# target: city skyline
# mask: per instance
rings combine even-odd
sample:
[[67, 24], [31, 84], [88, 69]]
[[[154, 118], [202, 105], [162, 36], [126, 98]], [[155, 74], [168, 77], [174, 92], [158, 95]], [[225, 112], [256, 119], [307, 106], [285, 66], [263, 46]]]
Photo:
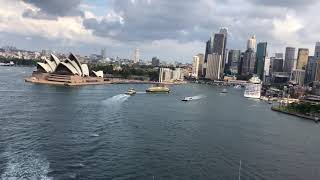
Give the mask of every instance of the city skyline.
[[[290, 46], [300, 48], [308, 48], [313, 55], [313, 46], [320, 34], [317, 30], [317, 24], [311, 19], [320, 3], [313, 0], [301, 2], [295, 1], [291, 2], [283, 1], [267, 1], [257, 0], [247, 1], [237, 0], [229, 2], [199, 0], [199, 2], [189, 1], [178, 2], [143, 0], [120, 1], [98, 0], [94, 1], [82, 0], [71, 0], [67, 2], [59, 0], [50, 2], [29, 0], [23, 1], [10, 1], [0, 0], [1, 5], [0, 10], [0, 25], [1, 38], [0, 45], [12, 45], [24, 49], [32, 50], [51, 49], [58, 52], [73, 52], [83, 55], [99, 52], [105, 47], [108, 56], [115, 56], [132, 57], [132, 49], [139, 48], [141, 52], [141, 59], [151, 59], [154, 55], [162, 59], [176, 59], [190, 62], [194, 54], [204, 53], [205, 42], [210, 34], [218, 31], [220, 27], [228, 27], [229, 30], [227, 48], [245, 50], [247, 38], [255, 34], [258, 42], [266, 41], [269, 45], [269, 55], [278, 52], [284, 52], [285, 47]], [[176, 9], [191, 12], [186, 15], [176, 15]]]

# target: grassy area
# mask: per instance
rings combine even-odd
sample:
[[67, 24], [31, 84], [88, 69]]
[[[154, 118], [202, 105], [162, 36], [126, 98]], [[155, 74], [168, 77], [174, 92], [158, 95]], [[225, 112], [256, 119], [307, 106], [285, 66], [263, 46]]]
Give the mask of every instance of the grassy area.
[[292, 113], [297, 113], [305, 115], [311, 115], [315, 116], [320, 115], [320, 104], [302, 103], [292, 103], [286, 106], [275, 107], [273, 108], [277, 109], [281, 111], [284, 111]]

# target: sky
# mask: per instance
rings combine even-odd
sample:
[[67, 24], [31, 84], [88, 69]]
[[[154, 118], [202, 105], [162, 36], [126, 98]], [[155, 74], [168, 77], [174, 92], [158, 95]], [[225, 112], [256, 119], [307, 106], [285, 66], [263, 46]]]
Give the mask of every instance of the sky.
[[72, 52], [83, 55], [89, 55], [93, 53], [100, 54], [102, 48], [106, 48], [107, 56], [116, 57], [133, 58], [134, 49], [139, 47], [141, 59], [148, 60], [157, 55], [161, 60], [191, 62], [193, 56], [199, 53], [205, 53], [205, 43], [214, 32], [218, 32], [220, 27], [227, 27], [229, 31], [227, 48], [245, 50], [247, 38], [256, 34], [257, 42], [268, 41], [268, 55], [272, 56], [276, 52], [284, 52], [286, 46], [292, 46], [298, 48], [309, 48], [312, 55], [314, 50], [315, 42], [320, 39], [320, 23], [317, 19], [320, 6], [320, 0], [0, 0], [0, 46], [8, 45], [17, 47], [21, 49], [34, 50], [48, 49], [65, 53]]

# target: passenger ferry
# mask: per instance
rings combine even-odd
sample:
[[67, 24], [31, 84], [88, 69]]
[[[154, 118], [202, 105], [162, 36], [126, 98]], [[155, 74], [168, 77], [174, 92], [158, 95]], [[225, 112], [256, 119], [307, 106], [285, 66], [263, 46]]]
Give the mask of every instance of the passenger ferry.
[[262, 84], [260, 79], [255, 75], [249, 80], [249, 81], [245, 88], [244, 97], [249, 98], [259, 99], [261, 96], [261, 92]]

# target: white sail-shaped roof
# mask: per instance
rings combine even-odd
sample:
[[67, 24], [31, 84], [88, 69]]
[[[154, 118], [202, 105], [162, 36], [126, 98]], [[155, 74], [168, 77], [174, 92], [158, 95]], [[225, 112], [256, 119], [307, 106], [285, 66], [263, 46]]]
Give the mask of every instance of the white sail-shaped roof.
[[103, 71], [92, 71], [96, 77], [103, 77]]
[[48, 73], [53, 72], [51, 68], [48, 64], [39, 62], [36, 64], [39, 66]]
[[80, 68], [81, 74], [82, 74], [81, 64], [79, 60], [74, 54], [70, 53], [69, 57], [68, 58], [72, 61], [76, 62], [79, 68]]
[[82, 64], [81, 67], [83, 74], [83, 76], [89, 76], [89, 69], [87, 64]]
[[78, 72], [70, 63], [66, 62], [59, 62], [61, 63], [57, 66], [56, 71], [60, 69], [59, 68], [60, 66], [64, 66], [66, 68], [74, 75], [79, 75]]
[[78, 73], [77, 74], [81, 76], [82, 76], [81, 64], [79, 68], [78, 64], [74, 61], [69, 59], [68, 58], [65, 62], [70, 64], [75, 68]]
[[55, 62], [56, 66], [60, 63], [60, 61], [54, 54], [50, 54], [50, 60]]
[[51, 61], [46, 58], [45, 57], [45, 61], [47, 65], [51, 68], [51, 72], [54, 72], [55, 69], [57, 65], [56, 65], [54, 61]]

